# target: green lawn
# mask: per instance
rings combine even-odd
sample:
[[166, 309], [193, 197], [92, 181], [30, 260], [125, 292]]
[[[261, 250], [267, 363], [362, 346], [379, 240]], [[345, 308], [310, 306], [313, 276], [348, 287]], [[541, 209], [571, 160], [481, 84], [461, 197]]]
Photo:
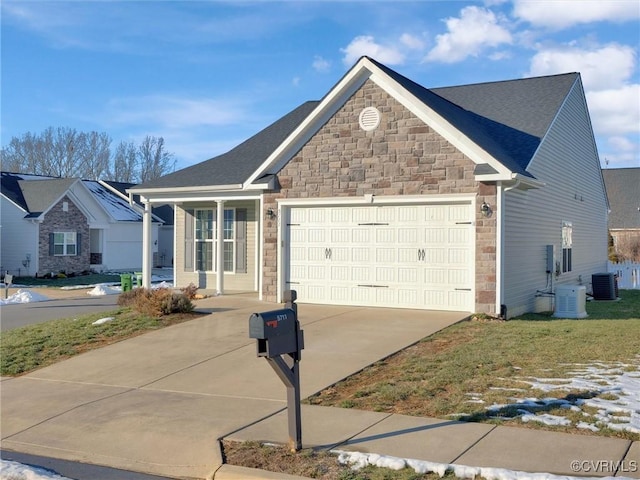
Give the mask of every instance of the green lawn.
[[[139, 334], [196, 318], [202, 314], [192, 313], [171, 314], [160, 317], [145, 316], [126, 308], [120, 308], [109, 312], [91, 314], [75, 318], [56, 320], [14, 329], [0, 333], [0, 346], [2, 354], [0, 360], [0, 374], [4, 376], [16, 376], [57, 362], [86, 351], [104, 346]], [[92, 325], [97, 319], [113, 316], [115, 320], [98, 325]]]
[[[308, 399], [307, 403], [442, 418], [462, 418], [467, 420], [520, 425], [519, 420], [502, 421], [486, 412], [488, 405], [513, 403], [513, 397], [558, 398], [589, 398], [594, 392], [578, 390], [544, 392], [533, 389], [525, 381], [541, 378], [570, 378], [577, 364], [591, 364], [595, 362], [630, 364], [629, 370], [640, 370], [640, 291], [621, 291], [622, 300], [615, 302], [590, 302], [587, 306], [589, 317], [585, 319], [556, 319], [549, 315], [529, 315], [508, 322], [492, 321], [469, 321], [454, 325], [382, 361]], [[583, 414], [556, 407], [544, 408], [545, 413], [569, 418], [575, 425]], [[640, 435], [602, 428], [598, 434], [640, 440]], [[577, 433], [576, 427], [553, 427], [526, 424], [531, 428], [547, 428]], [[514, 412], [504, 411], [499, 415], [506, 416]]]

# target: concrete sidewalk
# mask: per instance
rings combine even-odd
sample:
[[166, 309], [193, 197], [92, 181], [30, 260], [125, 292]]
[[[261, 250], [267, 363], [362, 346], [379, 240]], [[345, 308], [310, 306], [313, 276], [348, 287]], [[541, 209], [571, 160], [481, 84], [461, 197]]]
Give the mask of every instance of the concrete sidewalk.
[[[448, 465], [453, 464], [471, 467], [499, 468], [513, 471], [547, 473], [563, 476], [593, 477], [619, 476], [640, 479], [640, 442], [585, 435], [574, 435], [522, 428], [489, 425], [338, 408], [302, 405], [302, 431], [303, 447], [330, 450], [352, 451], [419, 460]], [[226, 439], [236, 441], [254, 441], [287, 444], [287, 412], [283, 412], [229, 435]], [[241, 478], [247, 478], [250, 472], [230, 466], [224, 466], [214, 475], [215, 480]], [[274, 478], [268, 476], [262, 477], [254, 471], [255, 478]]]
[[[222, 463], [218, 439], [268, 418], [285, 409], [285, 387], [264, 360], [256, 357], [255, 342], [248, 337], [249, 314], [282, 307], [256, 300], [254, 295], [228, 295], [199, 301], [198, 306], [210, 314], [202, 318], [156, 331], [89, 352], [21, 377], [3, 378], [0, 387], [3, 449], [179, 478], [206, 478]], [[305, 334], [305, 348], [301, 365], [302, 396], [306, 397], [375, 362], [465, 317], [459, 313], [306, 305], [300, 305], [300, 318]]]

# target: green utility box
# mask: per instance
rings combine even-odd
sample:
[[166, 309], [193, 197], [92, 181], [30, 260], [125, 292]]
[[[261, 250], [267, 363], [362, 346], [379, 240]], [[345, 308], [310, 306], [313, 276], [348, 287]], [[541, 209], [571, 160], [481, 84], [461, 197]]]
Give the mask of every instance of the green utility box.
[[136, 280], [136, 286], [138, 287], [142, 287], [142, 272], [135, 272]]
[[121, 283], [122, 291], [124, 292], [133, 290], [132, 289], [132, 275], [130, 274], [122, 274], [120, 275], [121, 279]]

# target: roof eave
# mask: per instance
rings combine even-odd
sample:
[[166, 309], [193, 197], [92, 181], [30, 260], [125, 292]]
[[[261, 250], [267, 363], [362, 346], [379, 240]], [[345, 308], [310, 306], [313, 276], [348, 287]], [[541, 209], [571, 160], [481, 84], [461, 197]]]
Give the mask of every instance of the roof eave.
[[173, 187], [139, 188], [135, 188], [126, 189], [127, 193], [145, 196], [157, 194], [165, 194], [169, 195], [177, 193], [190, 192], [200, 192], [204, 193], [208, 192], [217, 193], [229, 191], [239, 191], [243, 190], [243, 184], [230, 184], [226, 185], [217, 185], [195, 186]]

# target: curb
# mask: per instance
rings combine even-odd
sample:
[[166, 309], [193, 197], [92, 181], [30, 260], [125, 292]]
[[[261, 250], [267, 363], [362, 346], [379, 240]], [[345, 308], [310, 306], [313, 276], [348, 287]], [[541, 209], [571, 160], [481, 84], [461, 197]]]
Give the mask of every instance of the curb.
[[281, 473], [276, 473], [258, 469], [236, 466], [227, 464], [223, 464], [208, 477], [207, 480], [312, 480], [307, 477], [292, 475]]

